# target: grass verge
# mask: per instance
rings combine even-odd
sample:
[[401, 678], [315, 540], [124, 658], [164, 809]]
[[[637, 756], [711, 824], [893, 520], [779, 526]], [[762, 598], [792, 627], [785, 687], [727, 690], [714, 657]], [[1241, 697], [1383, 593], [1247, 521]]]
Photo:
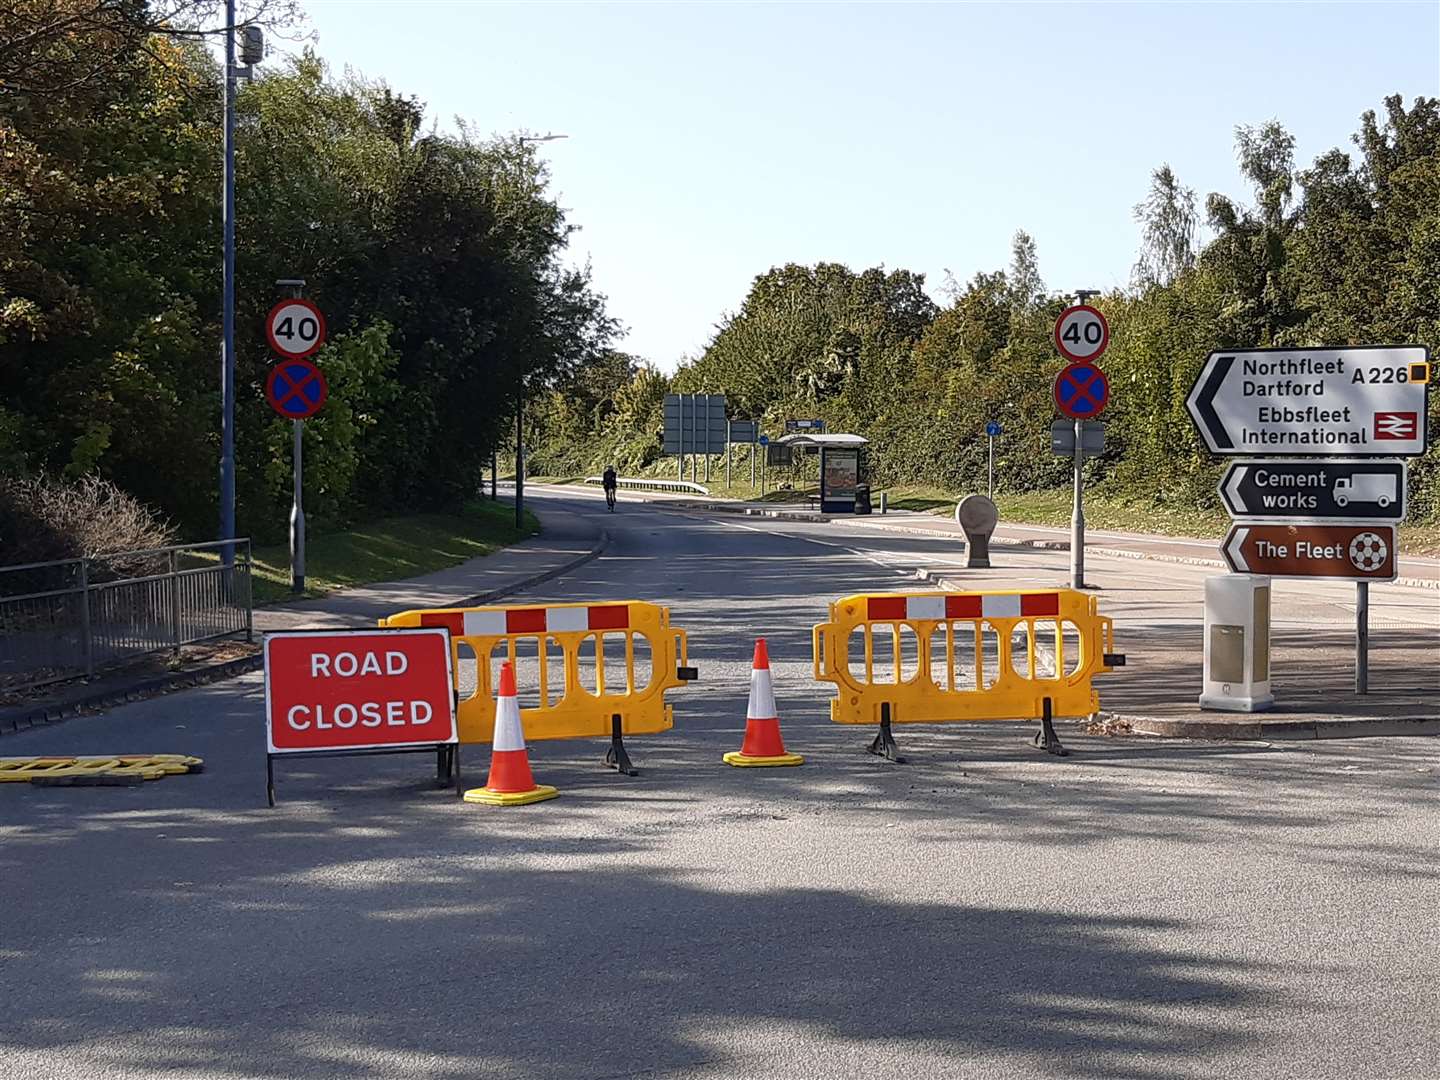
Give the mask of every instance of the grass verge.
[[[459, 514], [419, 514], [378, 519], [347, 530], [306, 536], [306, 597], [318, 597], [343, 588], [380, 581], [405, 579], [457, 565], [470, 559], [488, 554], [539, 532], [539, 521], [527, 511], [524, 529], [515, 529], [513, 503], [482, 500], [467, 502]], [[291, 588], [289, 543], [255, 548], [254, 553], [254, 600], [259, 605], [295, 598]]]

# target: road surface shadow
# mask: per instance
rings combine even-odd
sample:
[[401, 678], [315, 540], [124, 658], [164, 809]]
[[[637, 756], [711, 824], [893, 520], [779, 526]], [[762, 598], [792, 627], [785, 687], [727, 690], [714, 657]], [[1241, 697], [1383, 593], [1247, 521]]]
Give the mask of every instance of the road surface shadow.
[[1262, 997], [1250, 985], [1261, 965], [1196, 956], [1168, 942], [1180, 923], [1134, 915], [1080, 917], [1026, 909], [887, 902], [857, 892], [820, 888], [718, 890], [686, 881], [686, 875], [641, 865], [537, 872], [472, 854], [443, 826], [401, 837], [362, 836], [364, 818], [326, 837], [323, 854], [301, 839], [244, 846], [225, 828], [208, 835], [235, 853], [210, 871], [148, 873], [145, 853], [120, 854], [101, 822], [48, 848], [48, 859], [88, 860], [95, 871], [132, 859], [134, 871], [107, 875], [86, 895], [56, 896], [46, 919], [59, 937], [6, 933], [7, 1000], [0, 1032], [11, 1065], [38, 1077], [65, 1057], [87, 1077], [127, 1071], [144, 1075], [347, 1078], [378, 1075], [559, 1078], [617, 1076], [735, 1058], [764, 1061], [764, 1043], [750, 1036], [780, 1024], [807, 1029], [809, 1039], [916, 1041], [963, 1058], [997, 1053], [1041, 1056], [1060, 1074], [1166, 1078], [1195, 1051], [1221, 1052], [1244, 1044], [1243, 1017]]

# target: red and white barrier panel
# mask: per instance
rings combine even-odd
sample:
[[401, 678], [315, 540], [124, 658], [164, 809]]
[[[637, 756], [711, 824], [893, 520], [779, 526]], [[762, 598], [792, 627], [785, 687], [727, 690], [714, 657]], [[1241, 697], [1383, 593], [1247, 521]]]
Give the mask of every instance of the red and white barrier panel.
[[867, 599], [867, 620], [872, 621], [933, 621], [967, 619], [1059, 616], [1059, 592], [1016, 594], [963, 594], [953, 595], [937, 594], [910, 596], [872, 596]]
[[447, 629], [455, 637], [496, 637], [509, 635], [624, 630], [630, 627], [630, 613], [628, 605], [537, 607], [441, 612], [426, 612], [421, 615], [421, 626]]

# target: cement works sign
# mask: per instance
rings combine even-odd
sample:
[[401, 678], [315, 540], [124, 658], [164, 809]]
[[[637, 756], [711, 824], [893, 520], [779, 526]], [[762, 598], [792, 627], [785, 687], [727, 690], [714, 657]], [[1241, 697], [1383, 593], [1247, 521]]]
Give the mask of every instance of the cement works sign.
[[1218, 490], [1232, 518], [1258, 517], [1274, 518], [1292, 514], [1302, 518], [1336, 518], [1354, 520], [1402, 521], [1406, 511], [1406, 475], [1404, 461], [1321, 459], [1271, 459], [1231, 463]]
[[1342, 524], [1297, 521], [1236, 524], [1222, 545], [1222, 552], [1232, 572], [1272, 576], [1390, 581], [1397, 577], [1396, 530], [1393, 525], [1365, 523]]
[[1216, 454], [1263, 456], [1321, 455], [1406, 457], [1422, 455], [1426, 446], [1426, 399], [1430, 370], [1428, 349], [1420, 346], [1388, 347], [1370, 346], [1342, 349], [1274, 349], [1212, 352], [1188, 399], [1187, 409], [1210, 450]]

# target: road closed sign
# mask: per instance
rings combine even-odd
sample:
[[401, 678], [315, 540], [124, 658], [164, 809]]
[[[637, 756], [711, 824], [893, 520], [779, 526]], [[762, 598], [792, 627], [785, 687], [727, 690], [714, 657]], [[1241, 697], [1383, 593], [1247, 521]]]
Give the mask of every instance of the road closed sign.
[[1428, 349], [1418, 346], [1375, 348], [1230, 350], [1211, 353], [1188, 399], [1187, 409], [1211, 452], [1227, 455], [1274, 456], [1312, 455], [1405, 457], [1422, 455], [1426, 447], [1426, 408], [1430, 369]]
[[456, 731], [449, 634], [441, 627], [353, 632], [298, 631], [269, 634], [264, 645], [267, 742], [269, 753], [374, 749], [455, 743]]

